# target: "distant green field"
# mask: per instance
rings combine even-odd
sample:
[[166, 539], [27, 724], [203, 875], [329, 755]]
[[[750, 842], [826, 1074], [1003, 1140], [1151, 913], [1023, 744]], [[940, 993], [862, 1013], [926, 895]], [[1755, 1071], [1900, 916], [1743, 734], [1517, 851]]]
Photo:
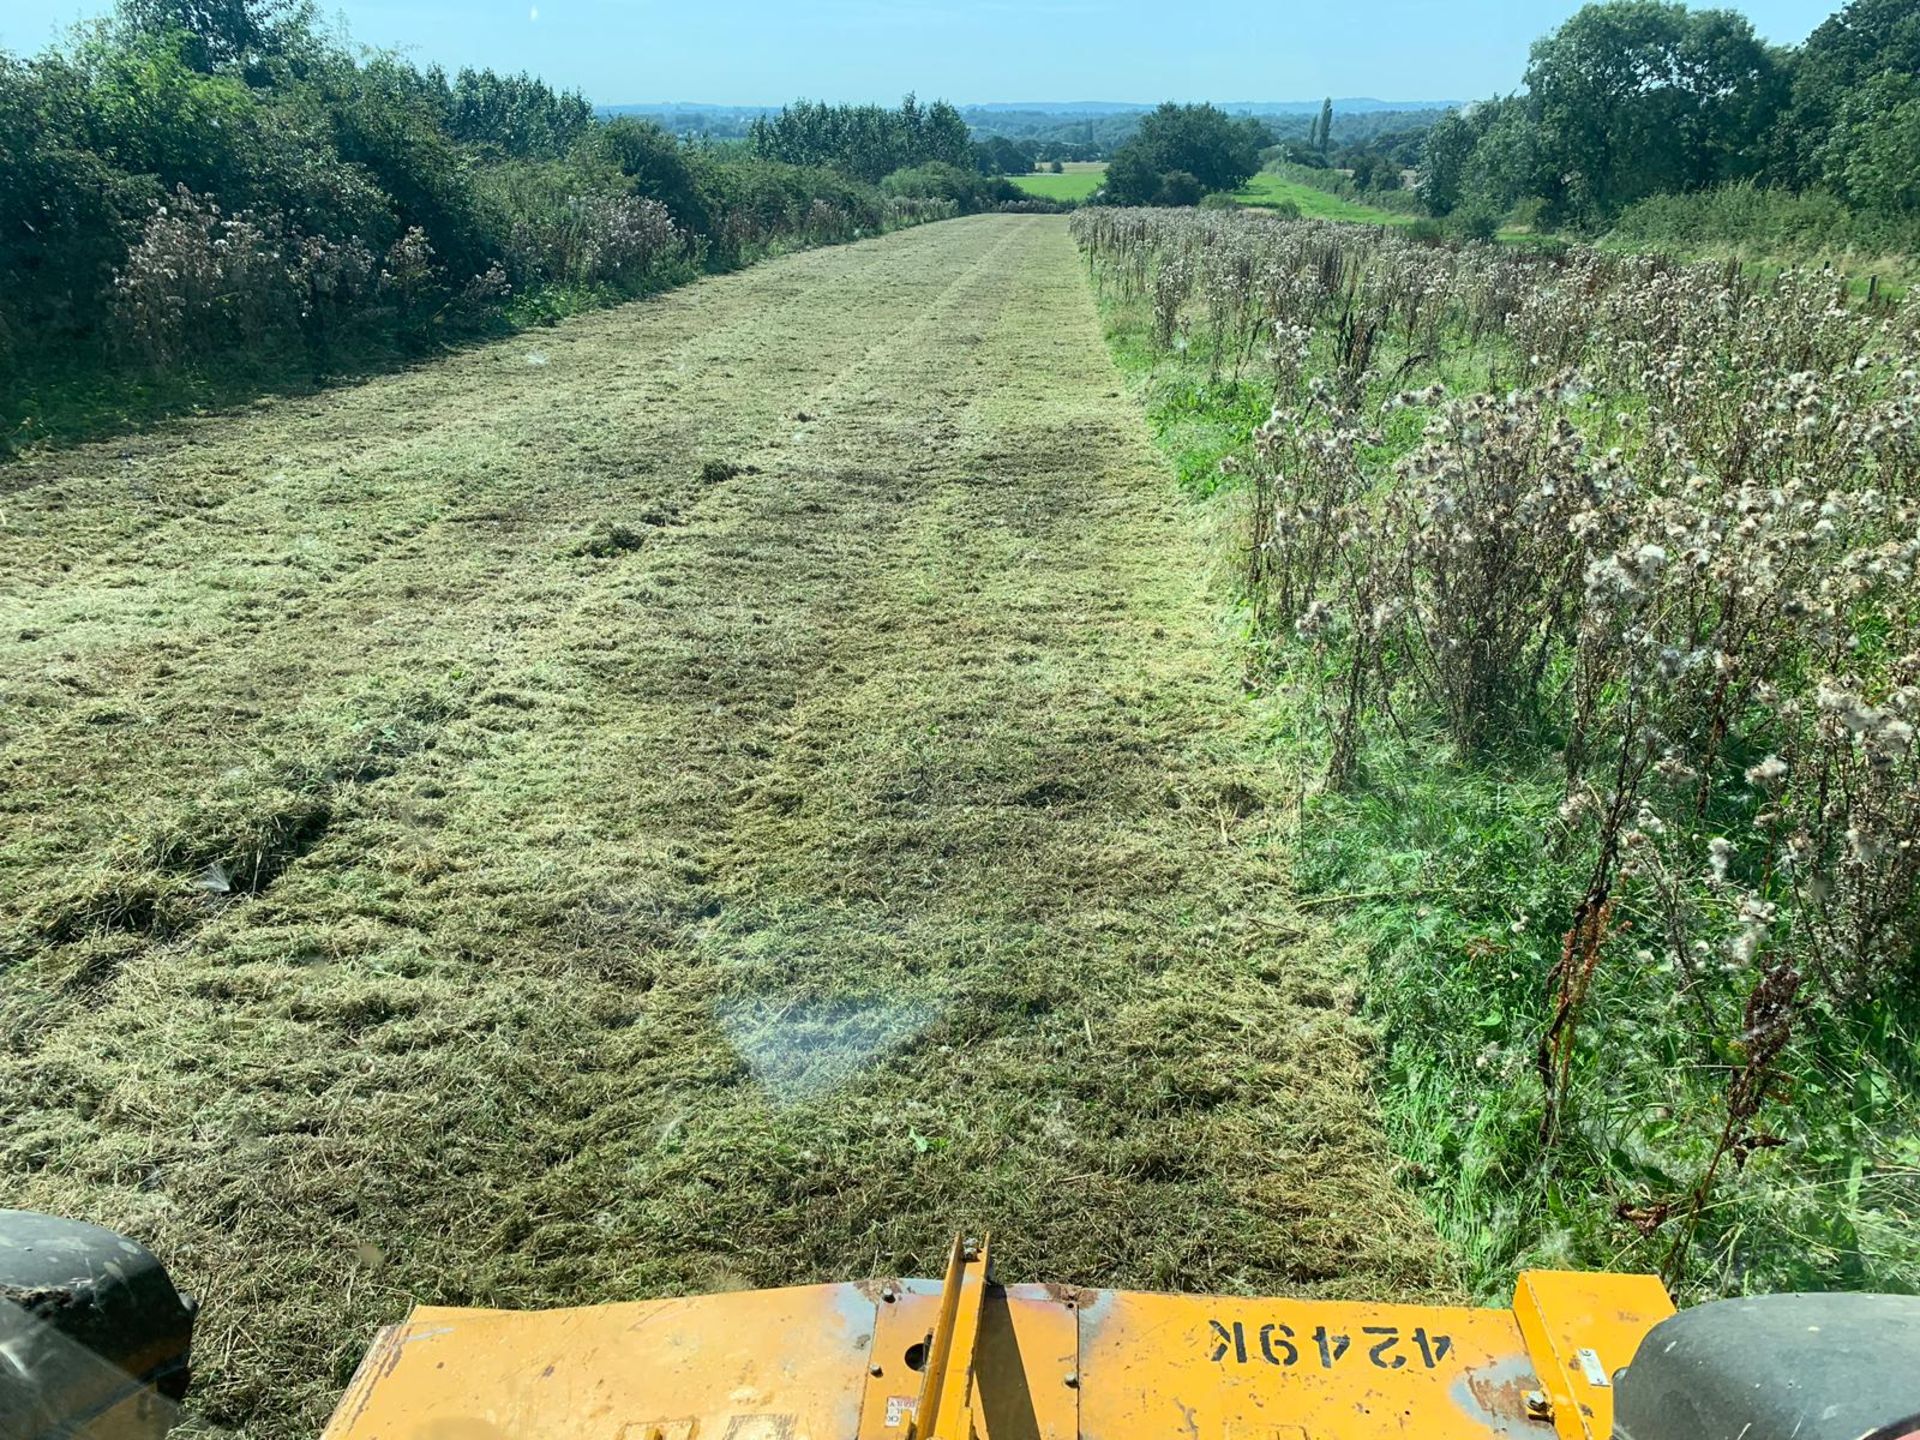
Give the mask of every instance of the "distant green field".
[[1088, 199], [1104, 181], [1105, 165], [1094, 168], [1078, 168], [1062, 174], [1036, 173], [1009, 177], [1017, 187], [1034, 196], [1058, 201], [1079, 202]]
[[1381, 225], [1407, 225], [1415, 219], [1413, 215], [1379, 210], [1310, 186], [1291, 181], [1272, 173], [1260, 173], [1233, 196], [1242, 204], [1257, 207], [1271, 207], [1291, 201], [1305, 218], [1360, 222]]

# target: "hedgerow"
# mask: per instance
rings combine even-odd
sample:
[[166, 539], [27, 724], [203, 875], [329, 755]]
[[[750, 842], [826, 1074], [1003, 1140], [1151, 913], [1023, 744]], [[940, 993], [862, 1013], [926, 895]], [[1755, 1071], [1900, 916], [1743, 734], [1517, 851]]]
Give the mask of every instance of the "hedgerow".
[[31, 59], [0, 54], [0, 449], [47, 434], [79, 432], [279, 379], [303, 382], [507, 323], [646, 293], [700, 271], [733, 268], [785, 247], [842, 242], [992, 203], [991, 181], [937, 194], [907, 183], [884, 188], [863, 176], [893, 155], [859, 156], [855, 174], [756, 153], [751, 145], [696, 146], [631, 118], [599, 123], [585, 100], [530, 77], [421, 68], [390, 54], [357, 55], [315, 25], [307, 8], [274, 0], [197, 8], [130, 0], [110, 19]]

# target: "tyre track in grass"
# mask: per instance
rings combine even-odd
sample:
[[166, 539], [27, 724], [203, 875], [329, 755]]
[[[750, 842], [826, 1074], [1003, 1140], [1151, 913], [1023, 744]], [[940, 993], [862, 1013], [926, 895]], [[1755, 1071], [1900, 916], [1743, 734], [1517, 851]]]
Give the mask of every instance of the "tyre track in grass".
[[[1341, 961], [1288, 909], [1284, 793], [1245, 716], [1201, 517], [1176, 498], [1113, 368], [1065, 225], [1050, 217], [980, 217], [778, 262], [541, 336], [548, 366], [526, 366], [527, 338], [317, 402], [318, 417], [212, 420], [161, 442], [169, 465], [240, 469], [282, 455], [275, 495], [228, 494], [237, 549], [273, 554], [332, 513], [346, 530], [340, 581], [288, 608], [279, 589], [244, 635], [203, 624], [204, 587], [235, 564], [190, 521], [131, 527], [108, 455], [79, 454], [21, 568], [1, 567], [0, 680], [13, 721], [4, 804], [50, 827], [6, 881], [10, 913], [130, 813], [167, 824], [240, 754], [300, 754], [423, 696], [445, 703], [433, 734], [344, 795], [324, 834], [255, 897], [219, 900], [173, 939], [118, 933], [80, 942], [112, 952], [112, 983], [75, 982], [76, 956], [36, 957], [0, 1006], [1, 1158], [12, 1202], [67, 1210], [143, 1233], [207, 1299], [199, 1411], [261, 1435], [311, 1433], [376, 1324], [419, 1299], [521, 1307], [936, 1267], [951, 1228], [994, 1228], [1004, 1274], [1094, 1284], [1429, 1297], [1448, 1293], [1447, 1261], [1397, 1186], [1363, 1085], [1367, 1051]], [[12, 637], [45, 614], [70, 633], [65, 662]], [[59, 523], [113, 540], [58, 570]], [[443, 506], [408, 538], [378, 541], [396, 508]], [[333, 495], [340, 466], [378, 471], [378, 495]], [[579, 541], [624, 523], [639, 545], [582, 556]], [[379, 439], [379, 416], [419, 405], [403, 436]], [[712, 484], [696, 477], [706, 458], [749, 467]], [[98, 692], [71, 698], [47, 666]]]

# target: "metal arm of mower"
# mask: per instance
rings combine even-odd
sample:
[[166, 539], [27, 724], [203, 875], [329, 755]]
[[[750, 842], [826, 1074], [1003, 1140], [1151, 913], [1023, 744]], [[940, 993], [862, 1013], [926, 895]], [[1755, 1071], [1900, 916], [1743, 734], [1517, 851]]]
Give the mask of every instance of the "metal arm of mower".
[[[1716, 1303], [1677, 1315], [1654, 1277], [1525, 1272], [1505, 1310], [1192, 1296], [993, 1283], [989, 1245], [956, 1239], [942, 1280], [880, 1280], [533, 1313], [427, 1308], [380, 1332], [326, 1430], [324, 1440], [1368, 1440], [1385, 1436], [1443, 1440], [1525, 1435], [1545, 1440], [1920, 1440], [1920, 1298], [1791, 1295]], [[147, 1250], [97, 1227], [0, 1210], [0, 1440], [145, 1440], [164, 1433], [185, 1386], [193, 1310]]]

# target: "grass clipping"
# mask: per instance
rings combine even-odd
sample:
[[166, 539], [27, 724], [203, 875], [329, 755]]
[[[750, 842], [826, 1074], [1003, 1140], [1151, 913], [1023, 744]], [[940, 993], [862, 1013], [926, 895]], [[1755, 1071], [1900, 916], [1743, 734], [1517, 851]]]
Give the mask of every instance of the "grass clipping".
[[1200, 527], [1170, 489], [1118, 384], [1066, 229], [1050, 217], [990, 217], [805, 255], [549, 331], [533, 368], [514, 342], [293, 408], [40, 460], [8, 508], [0, 678], [9, 764], [0, 906], [10, 968], [0, 1011], [0, 1161], [14, 1203], [106, 1222], [147, 1239], [204, 1302], [192, 1411], [201, 1423], [284, 1437], [316, 1430], [377, 1326], [424, 1302], [529, 1308], [936, 1269], [953, 1230], [993, 1229], [1006, 1276], [1156, 1288], [1440, 1298], [1453, 1294], [1446, 1257], [1397, 1186], [1363, 1081], [1369, 1049], [1338, 957], [1288, 912], [1283, 836], [1291, 807], [1248, 730]]

